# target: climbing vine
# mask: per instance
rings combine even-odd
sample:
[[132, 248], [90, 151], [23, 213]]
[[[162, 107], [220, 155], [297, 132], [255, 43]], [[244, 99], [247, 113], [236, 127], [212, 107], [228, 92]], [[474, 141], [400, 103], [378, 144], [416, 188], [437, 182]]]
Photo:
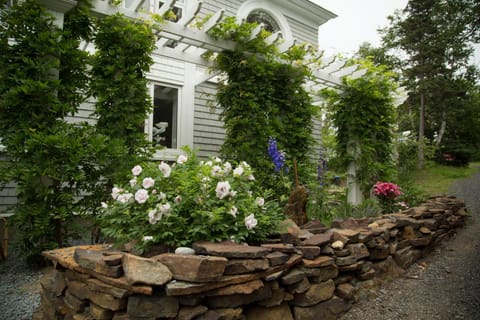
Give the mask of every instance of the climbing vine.
[[360, 183], [363, 193], [368, 194], [374, 183], [381, 180], [387, 180], [391, 177], [393, 165], [392, 160], [393, 125], [395, 115], [393, 99], [392, 95], [396, 87], [393, 74], [381, 67], [375, 66], [369, 61], [356, 61], [367, 69], [367, 74], [358, 79], [344, 78], [341, 92], [331, 89], [322, 90], [321, 95], [326, 99], [336, 132], [336, 151], [341, 164], [345, 170], [349, 164], [354, 163], [357, 169], [356, 174], [356, 180]]
[[[301, 61], [306, 52], [305, 46], [296, 46], [284, 53], [280, 53], [275, 45], [268, 44], [265, 40], [269, 34], [265, 30], [252, 38], [251, 33], [257, 24], [236, 24], [233, 19], [226, 19], [221, 25], [212, 31], [212, 36], [235, 41], [236, 45], [235, 49], [223, 52], [217, 55], [215, 69], [227, 75], [227, 79], [219, 84], [216, 99], [222, 109], [221, 116], [226, 128], [226, 138], [221, 150], [223, 156], [230, 159], [248, 161], [257, 171], [257, 176], [261, 179], [263, 184], [276, 190], [279, 197], [287, 195], [292, 185], [278, 183], [280, 176], [287, 176], [288, 181], [293, 182], [293, 170], [292, 163], [295, 158], [300, 166], [301, 181], [307, 179], [307, 169], [311, 167], [310, 157], [314, 140], [312, 136], [313, 119], [317, 111], [304, 85], [310, 74], [310, 70]], [[286, 170], [274, 172], [275, 166], [268, 154], [268, 143], [270, 138], [275, 138], [279, 149], [283, 151], [287, 160]]]
[[[149, 151], [144, 137], [142, 125], [150, 106], [146, 85], [145, 74], [151, 62], [150, 54], [153, 48], [153, 37], [147, 27], [137, 25], [117, 15], [99, 21], [97, 31], [89, 9], [89, 2], [80, 0], [75, 8], [65, 14], [64, 30], [57, 27], [52, 16], [34, 0], [27, 0], [2, 11], [0, 32], [0, 135], [7, 159], [1, 162], [1, 185], [14, 181], [17, 186], [17, 204], [14, 209], [15, 214], [12, 220], [20, 232], [18, 237], [30, 262], [36, 262], [43, 250], [65, 245], [72, 236], [72, 224], [75, 215], [83, 212], [94, 213], [101, 199], [106, 199], [113, 176], [125, 176], [127, 169]], [[96, 127], [87, 123], [75, 124], [67, 121], [67, 116], [75, 114], [86, 99], [91, 94], [98, 98], [97, 113], [100, 118]], [[79, 50], [79, 41], [95, 39], [98, 48], [97, 55], [92, 57], [85, 51]]]

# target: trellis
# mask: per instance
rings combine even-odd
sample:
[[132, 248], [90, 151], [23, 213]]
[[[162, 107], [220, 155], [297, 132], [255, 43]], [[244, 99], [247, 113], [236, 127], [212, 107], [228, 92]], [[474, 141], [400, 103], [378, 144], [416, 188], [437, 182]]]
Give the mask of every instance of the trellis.
[[[154, 22], [153, 17], [163, 15], [174, 8], [176, 0], [161, 1], [157, 0], [125, 0], [115, 5], [107, 0], [94, 0], [92, 10], [101, 15], [110, 15], [116, 13], [120, 13], [131, 19], [141, 20], [152, 23], [157, 38], [155, 54], [195, 64], [204, 68], [204, 72], [195, 76], [195, 86], [216, 76], [206, 70], [212, 63], [201, 56], [207, 51], [220, 52], [226, 50], [232, 50], [235, 46], [235, 42], [216, 39], [208, 35], [208, 31], [215, 27], [223, 19], [224, 11], [220, 10], [214, 14], [204, 23], [200, 29], [195, 29], [189, 25], [194, 21], [200, 19], [199, 14], [202, 5], [202, 1], [195, 1], [182, 12], [182, 17], [176, 22], [166, 20], [160, 24]], [[322, 57], [322, 53], [318, 52], [318, 57], [310, 56], [309, 58], [321, 62], [311, 69], [315, 78], [307, 84], [310, 92], [314, 93], [325, 87], [339, 87], [342, 82], [342, 77], [347, 76], [358, 78], [365, 74], [365, 70], [359, 69], [356, 65], [345, 67], [346, 61], [331, 57]], [[276, 32], [266, 39], [267, 43], [276, 44], [280, 52], [284, 52], [294, 45], [296, 41], [281, 41], [281, 32]], [[261, 30], [261, 26], [252, 32], [252, 37], [256, 37]]]

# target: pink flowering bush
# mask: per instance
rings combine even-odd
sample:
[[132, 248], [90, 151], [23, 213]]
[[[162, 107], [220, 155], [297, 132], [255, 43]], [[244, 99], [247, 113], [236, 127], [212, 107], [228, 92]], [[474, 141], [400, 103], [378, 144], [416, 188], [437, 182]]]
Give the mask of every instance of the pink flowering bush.
[[373, 187], [372, 192], [378, 199], [384, 213], [389, 213], [394, 212], [404, 206], [400, 203], [395, 202], [399, 196], [403, 194], [399, 186], [396, 184], [388, 182], [377, 182]]
[[111, 200], [107, 203], [102, 203], [101, 225], [104, 234], [120, 243], [124, 243], [137, 240], [141, 249], [156, 243], [166, 244], [172, 246], [184, 246], [200, 240], [219, 241], [225, 240], [244, 241], [260, 241], [277, 230], [277, 224], [282, 218], [281, 210], [275, 201], [270, 200], [272, 194], [260, 188], [251, 167], [244, 161], [237, 164], [225, 162], [218, 158], [214, 158], [208, 161], [199, 161], [193, 152], [186, 150], [186, 154], [180, 155], [175, 163], [159, 162], [138, 165], [132, 168], [131, 174], [126, 183], [117, 185], [112, 189]]

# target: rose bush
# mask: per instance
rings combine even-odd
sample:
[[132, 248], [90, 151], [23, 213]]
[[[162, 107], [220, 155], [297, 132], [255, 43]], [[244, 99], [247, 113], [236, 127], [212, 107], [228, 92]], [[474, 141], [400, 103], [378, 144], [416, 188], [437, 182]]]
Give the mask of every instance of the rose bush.
[[402, 202], [397, 202], [398, 197], [403, 194], [400, 188], [397, 184], [388, 182], [377, 182], [373, 187], [372, 191], [379, 201], [381, 207], [384, 213], [389, 213], [397, 211], [398, 209], [402, 209], [406, 207], [406, 204]]
[[187, 246], [198, 240], [220, 241], [229, 239], [239, 242], [259, 242], [277, 230], [278, 223], [283, 218], [277, 202], [270, 200], [272, 193], [261, 189], [254, 176], [252, 168], [245, 162], [233, 164], [214, 157], [209, 161], [199, 161], [193, 152], [186, 150], [186, 155], [180, 155], [175, 163], [171, 164], [164, 162], [148, 163], [135, 166], [132, 170], [132, 175], [127, 183], [115, 186], [112, 190], [112, 199], [107, 203], [102, 203], [102, 213], [100, 218], [103, 234], [119, 243], [125, 243], [137, 239], [140, 250], [151, 244], [159, 243], [174, 246]]

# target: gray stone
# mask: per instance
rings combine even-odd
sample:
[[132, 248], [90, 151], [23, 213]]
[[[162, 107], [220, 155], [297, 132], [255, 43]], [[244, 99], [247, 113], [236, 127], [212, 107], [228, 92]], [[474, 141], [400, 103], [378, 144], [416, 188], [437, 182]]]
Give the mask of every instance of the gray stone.
[[229, 258], [261, 258], [266, 256], [271, 250], [267, 248], [256, 246], [243, 245], [232, 242], [227, 241], [220, 243], [216, 243], [204, 241], [193, 243], [193, 248], [197, 254], [202, 254], [215, 256], [219, 256]]
[[185, 247], [179, 247], [175, 250], [175, 254], [182, 255], [193, 255], [195, 254], [195, 250], [193, 248]]

